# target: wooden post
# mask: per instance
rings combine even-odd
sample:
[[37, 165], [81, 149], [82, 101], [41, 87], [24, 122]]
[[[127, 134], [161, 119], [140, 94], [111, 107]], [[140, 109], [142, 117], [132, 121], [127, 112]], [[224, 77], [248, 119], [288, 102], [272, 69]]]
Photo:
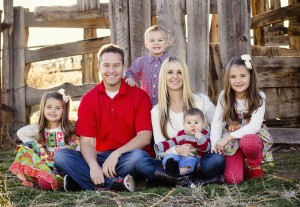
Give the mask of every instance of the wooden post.
[[[263, 13], [267, 11], [269, 11], [269, 5], [268, 0], [252, 0], [252, 15], [254, 16]], [[264, 27], [259, 28], [253, 29], [253, 33], [254, 45], [259, 45], [264, 46], [265, 44]]]
[[[98, 72], [98, 60], [97, 53], [91, 53], [89, 54], [83, 54], [82, 57], [82, 83], [96, 83], [100, 82]], [[97, 30], [95, 29], [84, 29], [84, 39], [89, 39], [98, 37], [97, 36]]]
[[14, 28], [14, 68], [13, 72], [14, 94], [14, 107], [16, 111], [13, 116], [14, 122], [13, 124], [14, 130], [17, 130], [26, 124], [27, 124], [26, 116], [25, 97], [25, 85], [26, 87], [25, 78], [25, 51], [27, 44], [27, 33], [25, 29], [24, 9], [21, 7], [16, 7], [14, 10], [15, 27]]
[[151, 0], [138, 0], [140, 1], [133, 0], [129, 0], [129, 14], [130, 36], [130, 44], [131, 58], [131, 62], [133, 62], [137, 57], [146, 55], [148, 53], [146, 47], [145, 49], [144, 40], [144, 34], [145, 30], [151, 26]]
[[14, 64], [13, 55], [14, 55], [13, 50], [13, 44], [14, 44], [13, 40], [14, 20], [13, 1], [11, 0], [4, 0], [3, 4], [4, 12], [4, 19], [2, 25], [6, 27], [3, 32], [3, 43], [2, 66], [2, 104], [8, 107], [12, 111], [3, 113], [4, 114], [2, 115], [7, 117], [6, 122], [6, 129], [7, 135], [12, 125], [13, 98], [13, 62]]
[[[289, 21], [289, 26], [288, 30], [289, 38], [289, 43], [290, 49], [300, 50], [300, 18], [298, 15], [298, 18]], [[293, 4], [298, 3], [300, 2], [300, 0], [289, 0], [289, 5]]]
[[191, 81], [193, 88], [196, 92], [201, 92], [207, 95], [208, 93], [208, 82], [209, 60], [209, 23], [210, 3], [209, 1], [197, 0], [186, 0], [187, 25], [188, 31], [187, 63], [190, 71], [191, 77]]
[[220, 52], [222, 67], [225, 68], [229, 61], [234, 57], [240, 56], [246, 53], [251, 55], [250, 36], [250, 6], [248, 0], [223, 0], [218, 2], [218, 14], [219, 26]]
[[158, 24], [164, 28], [168, 31], [169, 39], [172, 45], [168, 50], [170, 55], [180, 57], [184, 59], [186, 62], [186, 43], [185, 20], [185, 0], [157, 0], [157, 6]]
[[219, 34], [218, 27], [218, 15], [216, 14], [212, 14], [211, 22], [210, 33], [210, 43], [219, 43], [219, 36], [218, 32]]
[[125, 68], [128, 68], [128, 66], [131, 62], [130, 53], [130, 43], [129, 36], [130, 32], [129, 27], [129, 15], [128, 0], [110, 0], [109, 3], [109, 17], [111, 36], [111, 42], [118, 45], [122, 48], [124, 49], [125, 55]]
[[[0, 73], [0, 87], [1, 85], [0, 90], [0, 128], [2, 128], [2, 73]], [[2, 45], [1, 43], [0, 50], [0, 56], [2, 59]], [[1, 38], [2, 28], [0, 25], [0, 44], [1, 42]], [[0, 21], [2, 18], [2, 11], [0, 11]], [[0, 64], [0, 71], [2, 71], [2, 68]]]

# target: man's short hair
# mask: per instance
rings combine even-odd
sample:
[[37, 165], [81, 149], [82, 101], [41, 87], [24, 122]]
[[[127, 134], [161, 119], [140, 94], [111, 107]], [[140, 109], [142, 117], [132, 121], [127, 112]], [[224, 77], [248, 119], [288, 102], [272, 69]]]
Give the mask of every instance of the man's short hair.
[[113, 53], [120, 54], [121, 58], [121, 60], [124, 66], [124, 56], [125, 58], [124, 50], [118, 46], [113, 44], [106, 44], [104, 45], [99, 49], [98, 56], [100, 61], [101, 61], [102, 55], [105, 53]]
[[196, 108], [191, 108], [187, 109], [184, 113], [184, 120], [186, 116], [192, 116], [199, 115], [202, 119], [203, 122], [204, 120], [204, 115], [202, 111], [200, 109]]

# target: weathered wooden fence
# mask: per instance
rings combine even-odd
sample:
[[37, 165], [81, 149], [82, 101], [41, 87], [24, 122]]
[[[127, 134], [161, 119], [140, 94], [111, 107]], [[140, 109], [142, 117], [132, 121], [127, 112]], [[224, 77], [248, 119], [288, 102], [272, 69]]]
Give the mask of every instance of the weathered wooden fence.
[[[191, 82], [195, 90], [210, 95], [214, 101], [222, 88], [222, 78], [226, 64], [232, 57], [247, 53], [252, 53], [254, 63], [258, 69], [260, 87], [267, 93], [267, 104], [266, 119], [273, 119], [279, 117], [292, 117], [300, 116], [300, 103], [299, 71], [300, 65], [299, 16], [300, 2], [296, 0], [290, 0], [290, 5], [286, 7], [280, 7], [279, 0], [270, 0], [272, 8], [268, 5], [267, 0], [214, 0], [207, 1], [199, 0], [112, 0], [108, 3], [101, 3], [97, 0], [80, 0], [77, 5], [66, 7], [37, 7], [33, 13], [21, 7], [13, 8], [11, 0], [4, 0], [4, 20], [2, 24], [3, 40], [3, 59], [2, 76], [3, 105], [11, 107], [13, 116], [12, 125], [15, 130], [28, 123], [28, 109], [32, 106], [38, 104], [44, 91], [55, 90], [63, 86], [75, 100], [79, 98], [99, 81], [96, 69], [97, 58], [96, 53], [101, 45], [111, 42], [119, 45], [126, 50], [126, 67], [137, 57], [146, 54], [143, 33], [151, 25], [158, 24], [164, 27], [173, 43], [169, 50], [169, 54], [181, 57], [187, 61], [191, 75]], [[26, 83], [27, 75], [32, 62], [71, 56], [83, 54], [83, 85], [77, 86], [67, 83], [61, 86], [44, 90], [28, 87]], [[28, 31], [29, 27], [49, 27], [84, 28], [84, 40], [33, 50], [27, 48]], [[280, 38], [275, 38], [278, 33], [286, 39], [290, 38], [290, 49], [266, 46], [271, 42], [275, 45], [281, 45]], [[111, 37], [97, 38], [95, 29], [110, 29]], [[293, 19], [292, 28], [287, 30], [280, 22]], [[251, 46], [250, 28], [254, 29], [254, 41], [257, 45]], [[251, 13], [250, 4], [252, 8], [252, 18]], [[212, 18], [210, 25], [210, 14]]]

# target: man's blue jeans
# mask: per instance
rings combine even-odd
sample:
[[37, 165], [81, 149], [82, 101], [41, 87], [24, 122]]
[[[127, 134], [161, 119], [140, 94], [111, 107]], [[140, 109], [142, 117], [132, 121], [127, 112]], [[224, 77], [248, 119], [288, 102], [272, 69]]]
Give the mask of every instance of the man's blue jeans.
[[[60, 170], [71, 177], [78, 183], [83, 190], [95, 190], [101, 188], [105, 188], [110, 189], [110, 188], [114, 181], [120, 177], [124, 178], [125, 176], [129, 174], [136, 178], [146, 178], [149, 180], [153, 179], [158, 165], [162, 163], [158, 160], [152, 159], [145, 151], [137, 149], [122, 154], [118, 161], [116, 167], [116, 171], [117, 175], [114, 179], [105, 178], [105, 185], [101, 186], [95, 185], [92, 181], [90, 177], [90, 170], [88, 165], [84, 159], [79, 151], [68, 149], [61, 149], [55, 153], [54, 159], [55, 161], [55, 166]], [[103, 163], [112, 152], [113, 151], [108, 151], [101, 153], [97, 154], [97, 159], [98, 165], [102, 167]]]

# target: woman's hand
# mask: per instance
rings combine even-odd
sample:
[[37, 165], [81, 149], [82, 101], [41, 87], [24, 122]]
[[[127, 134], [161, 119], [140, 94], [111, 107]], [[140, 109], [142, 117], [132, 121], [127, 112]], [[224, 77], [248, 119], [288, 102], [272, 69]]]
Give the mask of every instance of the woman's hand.
[[195, 156], [195, 153], [196, 149], [190, 144], [185, 144], [177, 146], [176, 147], [175, 149], [178, 155], [186, 157], [184, 156]]

